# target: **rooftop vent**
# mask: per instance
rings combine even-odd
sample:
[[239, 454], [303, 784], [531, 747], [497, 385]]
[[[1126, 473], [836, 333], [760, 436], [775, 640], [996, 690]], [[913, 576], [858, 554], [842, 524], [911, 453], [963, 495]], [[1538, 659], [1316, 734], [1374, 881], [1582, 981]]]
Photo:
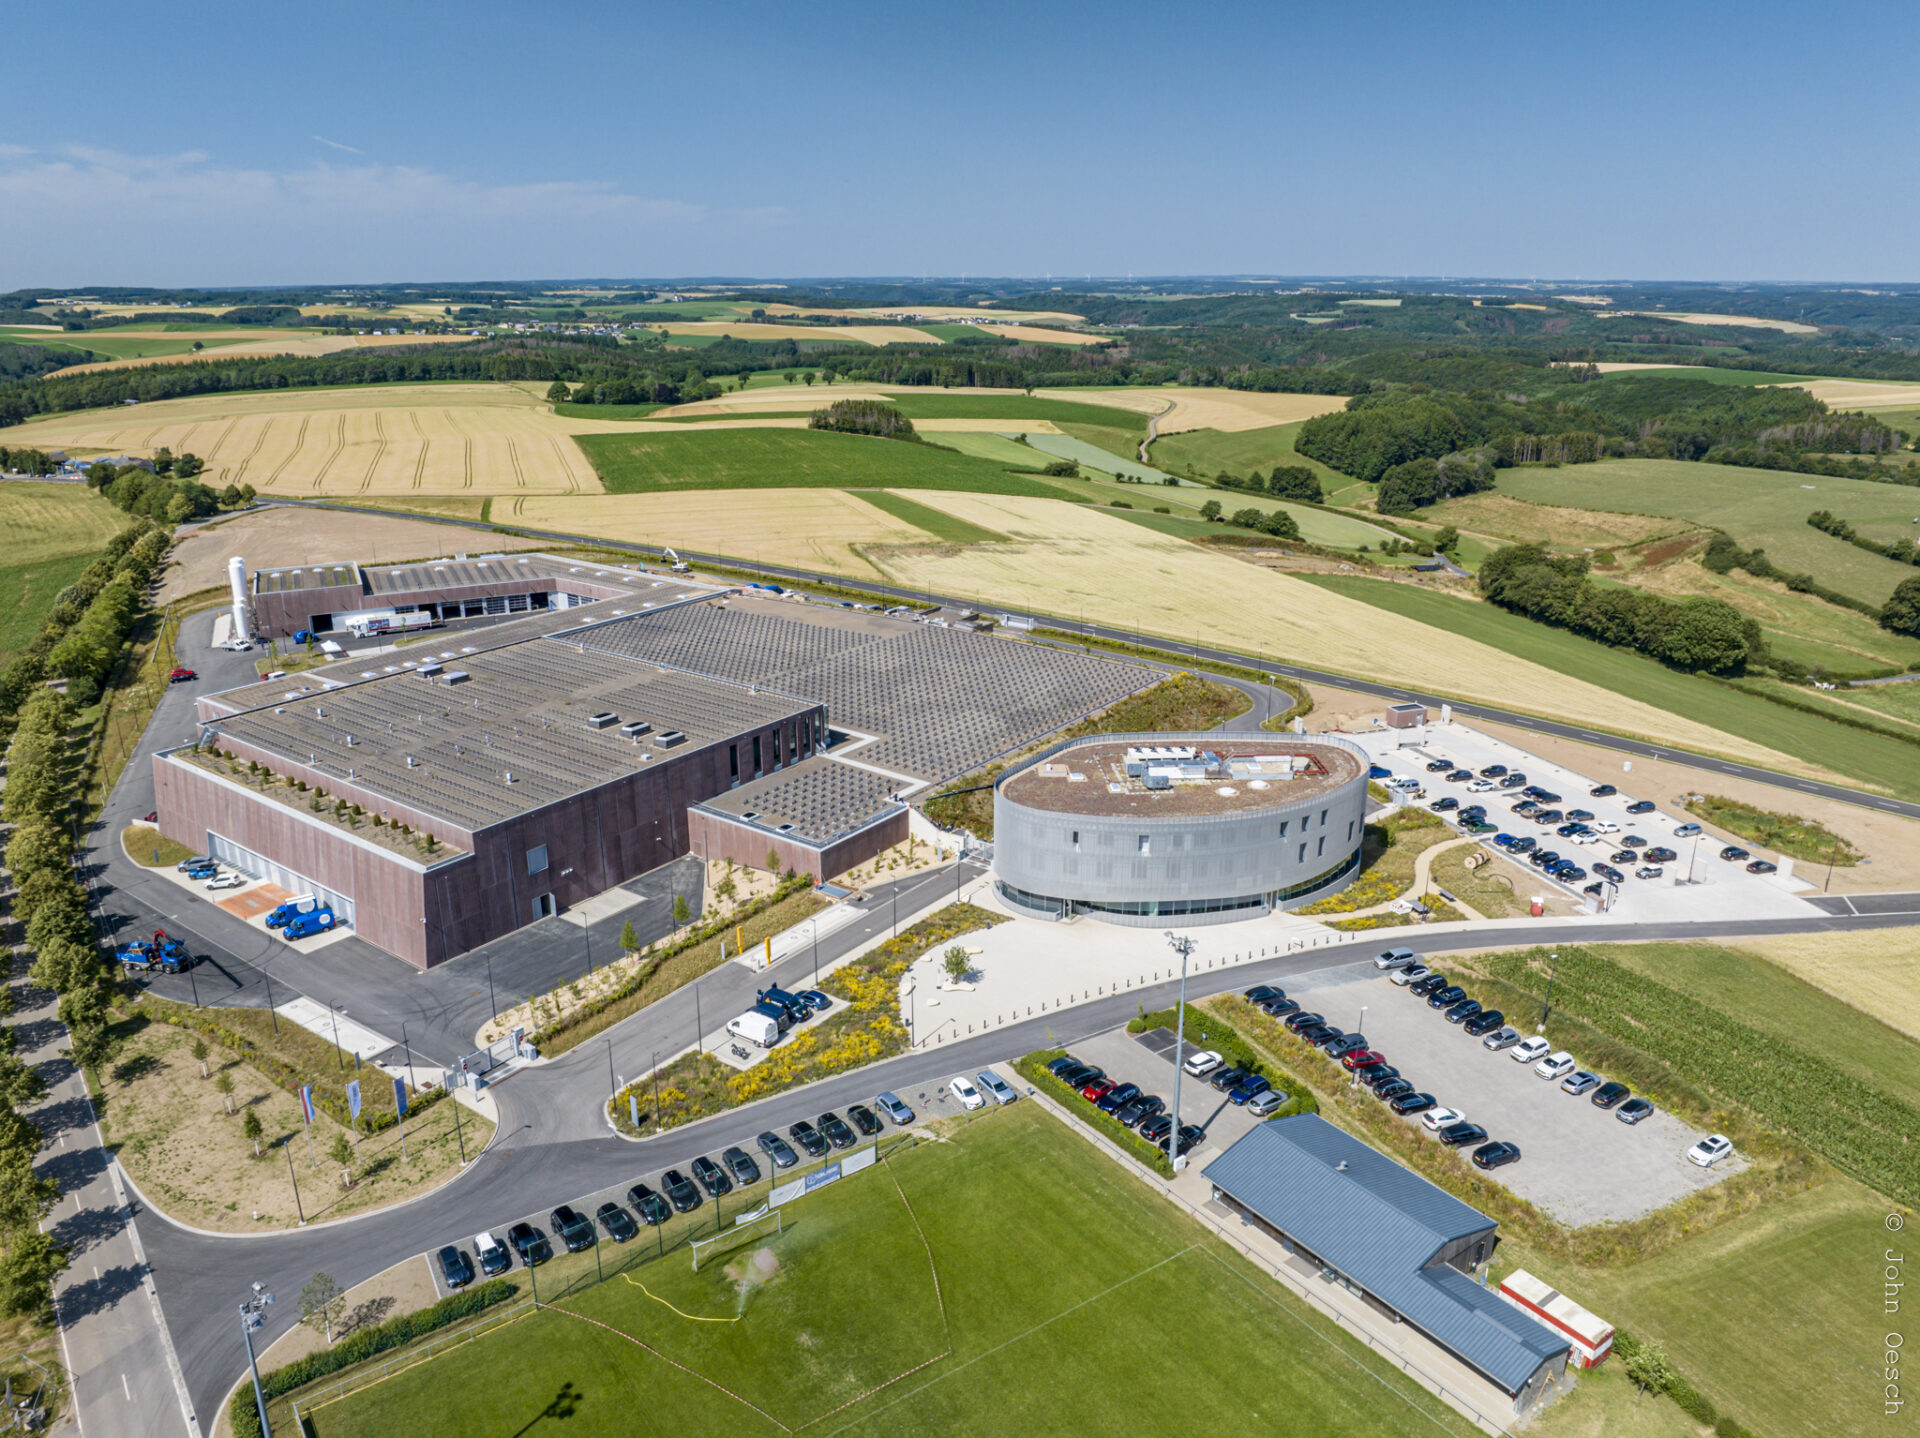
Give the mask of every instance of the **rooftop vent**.
[[651, 732], [652, 727], [649, 721], [641, 720], [634, 720], [621, 725], [619, 732], [625, 737], [636, 739]]
[[654, 742], [661, 748], [671, 748], [687, 742], [687, 735], [679, 731], [667, 731], [658, 735]]
[[444, 673], [441, 678], [441, 682], [450, 685], [466, 682], [470, 677], [466, 671], [452, 670]]
[[504, 775], [504, 779], [507, 784], [511, 784], [516, 782], [512, 771], [505, 771]]
[[430, 661], [419, 666], [415, 672], [421, 676], [430, 677], [443, 673], [443, 666], [437, 662]]
[[611, 711], [600, 711], [589, 716], [586, 721], [587, 727], [596, 730], [602, 730], [612, 726], [618, 722], [619, 715]]
[[408, 755], [406, 760], [407, 768], [413, 768], [418, 766], [414, 756]]

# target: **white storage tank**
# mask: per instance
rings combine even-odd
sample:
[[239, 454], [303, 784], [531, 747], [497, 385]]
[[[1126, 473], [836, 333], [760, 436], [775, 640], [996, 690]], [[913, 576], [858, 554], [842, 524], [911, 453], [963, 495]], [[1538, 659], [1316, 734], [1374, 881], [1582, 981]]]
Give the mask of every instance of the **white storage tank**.
[[232, 640], [250, 643], [252, 636], [249, 614], [249, 602], [247, 586], [247, 569], [243, 558], [236, 556], [229, 559], [229, 573], [232, 602]]

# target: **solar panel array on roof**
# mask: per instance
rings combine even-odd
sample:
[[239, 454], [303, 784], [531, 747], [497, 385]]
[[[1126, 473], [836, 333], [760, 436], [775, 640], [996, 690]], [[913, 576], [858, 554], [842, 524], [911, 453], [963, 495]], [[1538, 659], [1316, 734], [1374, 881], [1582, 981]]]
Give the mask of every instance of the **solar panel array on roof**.
[[820, 846], [851, 830], [861, 827], [890, 807], [889, 800], [901, 783], [876, 773], [818, 756], [777, 774], [769, 775], [709, 802], [704, 806], [740, 819], [752, 813], [751, 821], [763, 828]]
[[868, 621], [855, 628], [793, 607], [779, 612], [704, 604], [604, 623], [578, 637], [588, 648], [762, 684], [826, 704], [833, 725], [880, 737], [860, 752], [861, 762], [935, 781], [964, 774], [1157, 681], [1160, 676], [1139, 666], [1047, 646], [1015, 644], [964, 630]]

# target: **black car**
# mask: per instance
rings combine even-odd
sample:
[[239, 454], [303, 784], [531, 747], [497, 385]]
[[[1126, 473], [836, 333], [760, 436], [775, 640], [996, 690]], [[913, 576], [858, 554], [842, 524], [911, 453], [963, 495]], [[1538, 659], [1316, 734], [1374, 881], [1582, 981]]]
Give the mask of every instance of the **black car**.
[[1342, 1031], [1323, 1022], [1307, 1025], [1298, 1031], [1298, 1036], [1310, 1044], [1319, 1045], [1322, 1041], [1339, 1037]]
[[591, 1222], [568, 1205], [563, 1204], [551, 1212], [550, 1220], [555, 1231], [561, 1239], [569, 1253], [582, 1251], [596, 1242], [596, 1236]]
[[1425, 767], [1427, 772], [1433, 773], [1450, 772], [1455, 767], [1452, 761], [1443, 759], [1430, 760]]
[[1285, 998], [1284, 990], [1271, 985], [1256, 985], [1243, 992], [1243, 997], [1249, 1002], [1257, 1005], [1273, 998]]
[[1745, 861], [1751, 857], [1749, 851], [1737, 845], [1728, 845], [1721, 850], [1719, 856], [1722, 860], [1733, 862]]
[[1432, 802], [1429, 806], [1434, 812], [1446, 812], [1460, 807], [1458, 799], [1451, 796], [1446, 796]]
[[1342, 1034], [1339, 1038], [1323, 1045], [1330, 1058], [1343, 1059], [1350, 1053], [1367, 1048], [1368, 1044], [1364, 1034], [1355, 1032]]
[[1139, 1124], [1139, 1131], [1141, 1137], [1152, 1143], [1158, 1144], [1172, 1128], [1171, 1116], [1163, 1112], [1148, 1117]]
[[1260, 1005], [1261, 1009], [1271, 1017], [1282, 1018], [1289, 1014], [1299, 1011], [1301, 1006], [1298, 1002], [1286, 997], [1280, 997], [1266, 1001]]
[[1517, 855], [1529, 854], [1537, 848], [1538, 844], [1537, 839], [1531, 836], [1520, 836], [1509, 847], [1512, 852]]
[[1409, 1091], [1405, 1093], [1391, 1096], [1389, 1106], [1394, 1113], [1401, 1116], [1408, 1116], [1428, 1111], [1436, 1106], [1436, 1099], [1429, 1093]]
[[662, 1177], [662, 1187], [666, 1197], [676, 1212], [683, 1213], [690, 1212], [699, 1207], [702, 1201], [699, 1191], [692, 1182], [677, 1170], [669, 1169]]
[[743, 1188], [751, 1186], [761, 1180], [761, 1169], [739, 1146], [730, 1146], [722, 1152], [721, 1161], [737, 1185]]
[[1470, 1035], [1478, 1037], [1490, 1032], [1502, 1026], [1505, 1020], [1502, 1011], [1495, 1009], [1483, 1009], [1466, 1019], [1462, 1026], [1464, 1031]]
[[1561, 802], [1563, 797], [1556, 793], [1538, 788], [1535, 792], [1535, 796], [1542, 805], [1553, 805]]
[[1138, 1126], [1164, 1111], [1165, 1103], [1155, 1095], [1139, 1095], [1113, 1114], [1117, 1121], [1130, 1128]]
[[1541, 807], [1535, 800], [1527, 799], [1516, 802], [1510, 806], [1510, 812], [1523, 817], [1531, 817], [1537, 814]]
[[1396, 1101], [1403, 1097], [1414, 1093], [1413, 1085], [1408, 1079], [1396, 1077], [1373, 1088], [1374, 1096], [1384, 1101]]
[[1562, 862], [1562, 856], [1555, 850], [1537, 850], [1529, 856], [1529, 863], [1536, 867], [1548, 869]]
[[1464, 999], [1445, 1009], [1443, 1016], [1447, 1022], [1454, 1024], [1464, 1024], [1468, 1021], [1477, 1017], [1482, 1011], [1483, 1007], [1478, 1001], [1471, 999]]
[[1079, 1066], [1080, 1061], [1070, 1054], [1062, 1054], [1061, 1056], [1048, 1062], [1045, 1067], [1048, 1072], [1056, 1076], [1060, 1076], [1068, 1069]]
[[1651, 813], [1655, 811], [1656, 805], [1651, 801], [1637, 801], [1626, 806], [1626, 813], [1636, 815]]
[[1482, 779], [1500, 779], [1506, 777], [1507, 768], [1506, 764], [1490, 764], [1479, 772]]
[[1457, 783], [1468, 783], [1475, 777], [1472, 771], [1464, 769], [1456, 769], [1444, 776], [1448, 782]]
[[1096, 1101], [1096, 1107], [1102, 1111], [1111, 1114], [1115, 1113], [1141, 1093], [1140, 1087], [1133, 1083], [1122, 1083]]
[[468, 1255], [458, 1247], [449, 1245], [440, 1249], [437, 1256], [445, 1286], [450, 1290], [456, 1290], [472, 1283], [475, 1275], [472, 1262]]
[[1556, 867], [1552, 871], [1553, 877], [1567, 884], [1576, 884], [1587, 877], [1587, 871], [1576, 864], [1566, 863]]
[[532, 1224], [523, 1221], [515, 1224], [509, 1230], [507, 1236], [509, 1244], [518, 1252], [523, 1264], [528, 1267], [538, 1266], [552, 1258], [552, 1248], [544, 1233]]
[[1526, 777], [1523, 773], [1511, 773], [1501, 778], [1498, 782], [1501, 789], [1508, 789], [1519, 788], [1527, 782]]
[[671, 1215], [669, 1207], [661, 1195], [642, 1182], [629, 1188], [626, 1196], [628, 1203], [644, 1222], [652, 1226], [658, 1226], [666, 1222]]
[[[1205, 1129], [1199, 1125], [1187, 1124], [1180, 1127], [1179, 1135], [1179, 1152], [1183, 1155], [1192, 1151], [1204, 1142], [1206, 1135]], [[1172, 1152], [1168, 1138], [1163, 1137], [1156, 1142], [1156, 1146], [1167, 1152]]]
[[1467, 998], [1466, 991], [1460, 985], [1450, 984], [1427, 995], [1427, 1003], [1432, 1009], [1441, 1010], [1449, 1008]]
[[1463, 1145], [1483, 1143], [1487, 1138], [1487, 1132], [1480, 1126], [1464, 1120], [1442, 1128], [1437, 1135], [1441, 1143], [1450, 1147], [1459, 1147]]
[[810, 1124], [803, 1119], [789, 1126], [788, 1136], [811, 1157], [824, 1156], [828, 1150], [828, 1141]]
[[1390, 1064], [1382, 1062], [1354, 1071], [1359, 1081], [1377, 1092], [1380, 1086], [1402, 1077], [1399, 1070]]
[[1459, 812], [1459, 818], [1464, 821], [1470, 818], [1483, 818], [1486, 813], [1485, 805], [1476, 803], [1471, 805], [1463, 806]]
[[1678, 854], [1673, 850], [1663, 846], [1646, 849], [1643, 857], [1649, 864], [1663, 864], [1675, 862]]
[[1611, 1080], [1597, 1088], [1590, 1097], [1590, 1102], [1597, 1107], [1610, 1110], [1616, 1108], [1631, 1097], [1631, 1090], [1627, 1085]]
[[772, 1131], [764, 1131], [757, 1136], [756, 1142], [763, 1152], [778, 1169], [792, 1168], [798, 1162], [798, 1156], [787, 1142]]
[[1104, 1071], [1097, 1066], [1078, 1063], [1058, 1072], [1056, 1076], [1068, 1087], [1076, 1091], [1104, 1075]]
[[1224, 1092], [1228, 1091], [1249, 1076], [1249, 1070], [1240, 1067], [1228, 1066], [1216, 1071], [1209, 1079], [1210, 1086], [1217, 1091]]
[[1764, 860], [1756, 860], [1745, 865], [1747, 872], [1755, 874], [1769, 874], [1777, 871], [1777, 865], [1770, 861]]
[[1577, 808], [1567, 811], [1567, 818], [1571, 821], [1585, 823], [1594, 820], [1596, 816], [1593, 812]]
[[1425, 998], [1431, 994], [1449, 986], [1449, 980], [1442, 974], [1436, 972], [1416, 981], [1408, 986], [1408, 992], [1418, 997]]
[[1522, 1152], [1515, 1144], [1503, 1141], [1484, 1143], [1471, 1154], [1472, 1163], [1483, 1170], [1491, 1170], [1519, 1161]]
[[724, 1171], [710, 1158], [701, 1154], [693, 1159], [691, 1165], [694, 1177], [710, 1196], [717, 1198], [731, 1191], [732, 1183]]
[[1556, 825], [1563, 821], [1566, 815], [1560, 809], [1548, 807], [1539, 810], [1530, 816], [1534, 822], [1543, 825]]
[[618, 1243], [624, 1243], [637, 1236], [639, 1229], [632, 1215], [617, 1203], [609, 1201], [602, 1204], [596, 1211], [596, 1216], [605, 1232]]
[[1620, 842], [1623, 848], [1637, 850], [1646, 848], [1650, 841], [1642, 836], [1630, 833], [1622, 836]]
[[1296, 1010], [1283, 1020], [1284, 1026], [1296, 1032], [1309, 1025], [1322, 1022], [1324, 1016], [1316, 1012], [1310, 1012], [1302, 1010]]
[[1618, 793], [1617, 787], [1609, 784], [1601, 784], [1590, 788], [1589, 793], [1590, 797], [1598, 798], [1609, 797]]
[[1636, 865], [1639, 861], [1639, 854], [1632, 849], [1623, 849], [1612, 853], [1609, 857], [1609, 862], [1616, 865]]
[[835, 1148], [849, 1148], [857, 1144], [857, 1136], [851, 1128], [836, 1112], [828, 1111], [819, 1116], [819, 1129]]
[[1593, 866], [1593, 872], [1608, 881], [1617, 884], [1624, 883], [1624, 875], [1620, 870], [1607, 863], [1596, 862]]

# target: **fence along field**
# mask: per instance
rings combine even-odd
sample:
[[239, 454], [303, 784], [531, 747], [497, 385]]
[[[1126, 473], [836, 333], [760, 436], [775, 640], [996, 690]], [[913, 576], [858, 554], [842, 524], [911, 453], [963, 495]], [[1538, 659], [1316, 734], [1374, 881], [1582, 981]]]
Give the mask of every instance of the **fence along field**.
[[562, 419], [521, 387], [485, 383], [375, 386], [198, 397], [44, 418], [9, 430], [10, 444], [81, 452], [149, 454], [162, 445], [206, 460], [205, 482], [216, 487], [247, 482], [264, 494], [292, 497], [463, 493], [600, 493], [600, 482], [572, 436], [580, 432], [628, 432], [630, 426], [604, 421]]

